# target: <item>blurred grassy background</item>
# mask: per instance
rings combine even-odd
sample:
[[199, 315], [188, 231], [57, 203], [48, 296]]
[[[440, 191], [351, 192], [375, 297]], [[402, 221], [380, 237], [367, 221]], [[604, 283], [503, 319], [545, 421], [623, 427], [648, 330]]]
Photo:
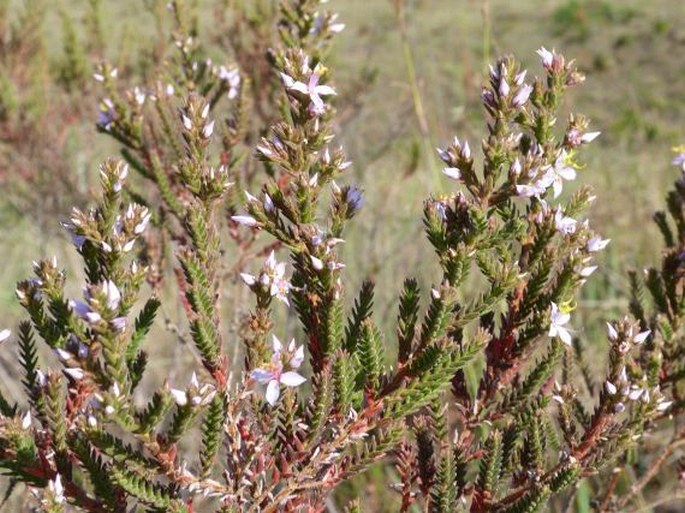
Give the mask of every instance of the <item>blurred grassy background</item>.
[[[597, 198], [590, 216], [594, 227], [613, 241], [600, 259], [601, 266], [586, 286], [575, 323], [603, 330], [598, 320], [626, 311], [626, 270], [656, 263], [661, 240], [650, 219], [654, 210], [662, 208], [665, 193], [677, 174], [670, 165], [671, 147], [685, 142], [685, 3], [681, 0], [516, 0], [406, 0], [404, 38], [391, 0], [331, 0], [329, 5], [348, 27], [335, 41], [331, 63], [339, 93], [340, 139], [354, 163], [350, 177], [365, 189], [365, 202], [344, 247], [350, 291], [369, 277], [378, 283], [376, 311], [389, 336], [401, 280], [408, 275], [417, 276], [426, 290], [438, 275], [428, 244], [424, 241], [421, 219], [422, 200], [431, 192], [446, 192], [450, 184], [434, 175], [439, 166], [434, 152], [427, 155], [426, 149], [444, 145], [456, 134], [468, 138], [475, 149], [484, 133], [479, 93], [488, 60], [507, 52], [517, 55], [534, 75], [541, 73], [535, 51], [539, 46], [554, 47], [576, 60], [587, 75], [586, 84], [569, 95], [574, 111], [585, 113], [603, 135], [582, 153], [587, 166], [578, 180], [595, 186]], [[31, 274], [31, 259], [55, 254], [70, 272], [78, 274], [78, 261], [67, 237], [58, 230], [58, 221], [68, 216], [70, 199], [83, 206], [97, 178], [97, 164], [117, 150], [111, 140], [94, 132], [97, 104], [94, 95], [86, 95], [61, 114], [71, 119], [68, 130], [56, 137], [62, 164], [73, 177], [69, 198], [49, 197], [54, 177], [49, 166], [33, 170], [49, 192], [38, 202], [11, 194], [0, 194], [0, 327], [14, 327], [21, 314], [13, 296], [15, 282]], [[11, 22], [31, 2], [46, 9], [45, 22], [26, 38], [42, 35], [45, 42], [45, 62], [34, 70], [27, 62], [28, 74], [43, 73], [35, 108], [53, 109], [53, 83], [72, 68], [64, 60], [65, 48], [86, 39], [92, 25], [85, 0], [57, 0], [50, 2], [7, 0], [6, 22]], [[125, 62], [160, 41], [152, 12], [159, 1], [122, 0], [102, 3], [103, 34], [102, 51], [115, 62]], [[21, 177], [13, 174], [31, 148], [0, 136], [0, 177], [21, 183]], [[419, 120], [402, 42], [409, 48], [425, 116]], [[179, 357], [193, 359], [181, 350], [171, 356], [162, 350], [152, 362], [159, 368], [159, 380], [166, 378], [170, 361]], [[213, 7], [222, 2], [201, 0], [201, 26], [211, 28]], [[0, 378], [13, 374], [13, 348], [4, 354]], [[8, 69], [0, 69], [0, 86], [6, 89], [1, 100], [8, 101]], [[182, 318], [182, 312], [166, 312], [168, 318]], [[171, 336], [161, 328], [156, 338]], [[139, 58], [140, 73], [146, 59]], [[219, 48], [212, 50], [223, 61]], [[589, 337], [595, 329], [586, 328]]]

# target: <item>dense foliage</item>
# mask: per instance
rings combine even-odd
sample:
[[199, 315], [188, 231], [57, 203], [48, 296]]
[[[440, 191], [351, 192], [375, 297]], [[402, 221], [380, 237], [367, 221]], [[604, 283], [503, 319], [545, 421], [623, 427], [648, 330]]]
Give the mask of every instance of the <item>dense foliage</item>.
[[[607, 368], [597, 376], [584, 365], [586, 342], [570, 326], [577, 294], [596, 268], [593, 259], [609, 242], [594, 231], [584, 213], [594, 197], [586, 186], [564, 195], [565, 184], [583, 173], [581, 150], [598, 136], [584, 116], [572, 113], [562, 124], [559, 111], [567, 90], [583, 83], [583, 75], [557, 51], [540, 48], [541, 77], [531, 77], [512, 56], [493, 63], [482, 94], [488, 136], [478, 145], [459, 138], [438, 153], [453, 191], [426, 199], [422, 216], [428, 242], [434, 249], [440, 279], [426, 292], [408, 275], [401, 287], [395, 331], [385, 334], [374, 317], [374, 283], [350, 292], [343, 279], [346, 268], [339, 250], [364, 202], [363, 192], [346, 178], [351, 162], [335, 142], [334, 73], [326, 66], [329, 41], [344, 27], [315, 0], [289, 0], [263, 14], [254, 31], [274, 25], [267, 51], [262, 38], [234, 49], [234, 63], [216, 63], [208, 58], [181, 1], [169, 3], [174, 25], [171, 48], [160, 58], [150, 83], [133, 85], [109, 63], [99, 65], [94, 76], [102, 91], [97, 129], [121, 144], [121, 158], [108, 160], [100, 167], [100, 195], [93, 209], [74, 209], [65, 223], [84, 267], [83, 297], [68, 295], [66, 274], [53, 258], [34, 263], [34, 276], [18, 284], [16, 294], [28, 317], [15, 332], [1, 331], [0, 338], [19, 344], [27, 410], [0, 396], [0, 464], [11, 481], [28, 483], [43, 511], [206, 511], [238, 512], [323, 511], [339, 486], [377, 464], [395, 467], [391, 486], [398, 494], [400, 511], [524, 512], [566, 508], [582, 478], [596, 481], [595, 507], [601, 511], [627, 511], [685, 437], [678, 421], [685, 407], [683, 354], [685, 185], [682, 177], [668, 197], [668, 212], [655, 215], [666, 245], [661, 266], [630, 277], [633, 295], [627, 317], [607, 323]], [[148, 394], [146, 341], [165, 302], [180, 302], [187, 318], [188, 333], [164, 338], [165, 345], [191, 343], [198, 362], [186, 384], [166, 382]], [[239, 330], [227, 330], [225, 318], [226, 282], [250, 292]], [[660, 433], [659, 454], [646, 470], [636, 470], [650, 433]], [[46, 366], [38, 362], [38, 344], [50, 347], [59, 361]], [[287, 340], [287, 310], [299, 320], [296, 339]], [[163, 296], [162, 285], [170, 277], [178, 293]], [[265, 65], [249, 62], [266, 49]], [[673, 162], [685, 170], [682, 153]], [[622, 480], [638, 474], [627, 487]]]

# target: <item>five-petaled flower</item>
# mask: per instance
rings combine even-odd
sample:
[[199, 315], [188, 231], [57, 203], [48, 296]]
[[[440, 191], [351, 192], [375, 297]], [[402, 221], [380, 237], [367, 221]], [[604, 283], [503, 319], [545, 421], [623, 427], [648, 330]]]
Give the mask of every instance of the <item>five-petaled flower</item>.
[[552, 185], [555, 199], [561, 194], [563, 187], [563, 180], [570, 181], [576, 179], [576, 171], [572, 165], [568, 165], [568, 154], [563, 149], [556, 159], [554, 164], [546, 173], [542, 180], [546, 187]]
[[322, 115], [325, 111], [325, 105], [322, 96], [336, 95], [335, 90], [330, 86], [318, 84], [320, 76], [317, 72], [312, 72], [309, 77], [308, 83], [297, 81], [285, 73], [281, 73], [282, 80], [286, 88], [290, 91], [298, 92], [310, 98], [311, 106], [310, 108], [312, 113], [318, 116]]
[[571, 346], [572, 340], [570, 329], [564, 327], [570, 320], [570, 314], [561, 310], [556, 303], [552, 302], [551, 305], [551, 322], [548, 334], [551, 337], [558, 337], [565, 344]]
[[280, 385], [282, 384], [288, 387], [296, 387], [307, 381], [304, 377], [294, 370], [283, 372], [284, 366], [283, 360], [287, 358], [287, 364], [290, 369], [298, 369], [301, 365], [304, 359], [304, 347], [301, 345], [296, 348], [294, 339], [292, 339], [284, 356], [283, 351], [283, 345], [277, 337], [273, 335], [272, 349], [273, 354], [270, 362], [263, 367], [253, 369], [250, 374], [250, 377], [259, 383], [267, 385], [266, 389], [265, 398], [268, 403], [274, 406], [280, 395]]
[[261, 273], [257, 276], [252, 275], [245, 273], [241, 273], [241, 277], [245, 284], [252, 288], [255, 286], [262, 286], [268, 289], [270, 295], [278, 299], [289, 306], [289, 301], [287, 295], [292, 287], [289, 281], [285, 279], [285, 263], [276, 261], [273, 250], [265, 262]]

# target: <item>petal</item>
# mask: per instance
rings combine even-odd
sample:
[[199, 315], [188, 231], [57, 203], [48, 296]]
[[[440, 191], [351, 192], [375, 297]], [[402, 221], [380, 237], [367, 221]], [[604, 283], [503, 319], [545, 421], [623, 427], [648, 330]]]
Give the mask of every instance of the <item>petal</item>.
[[640, 333], [639, 333], [633, 337], [633, 342], [636, 344], [640, 344], [644, 342], [649, 336], [651, 334], [651, 330], [647, 330]]
[[567, 345], [570, 346], [572, 345], [572, 338], [570, 332], [566, 329], [562, 328], [558, 328], [558, 335], [562, 342]]
[[300, 345], [297, 349], [293, 357], [290, 359], [289, 364], [291, 368], [296, 369], [300, 367], [303, 362], [304, 358], [304, 346]]
[[272, 349], [274, 353], [275, 354], [279, 354], [282, 352], [283, 346], [281, 342], [276, 336], [277, 335], [272, 335], [273, 338], [272, 343]]
[[455, 180], [459, 180], [461, 177], [461, 170], [455, 167], [448, 167], [443, 169], [443, 174], [447, 176], [447, 177]]
[[265, 398], [268, 403], [273, 406], [276, 402], [280, 395], [280, 383], [276, 380], [271, 380], [268, 384], [266, 389]]
[[255, 276], [245, 273], [241, 273], [240, 276], [242, 280], [247, 286], [251, 286], [255, 284], [256, 280]]
[[306, 379], [298, 373], [294, 371], [289, 371], [282, 374], [280, 378], [280, 382], [286, 386], [291, 387], [296, 387], [300, 385], [306, 381]]
[[575, 180], [577, 174], [575, 169], [571, 167], [565, 166], [557, 170], [557, 174], [567, 181], [570, 180]]
[[288, 86], [288, 89], [299, 92], [303, 94], [308, 95], [309, 93], [309, 89], [307, 85], [302, 82], [298, 81], [297, 81]]
[[250, 371], [250, 377], [260, 383], [264, 384], [269, 382], [273, 380], [274, 376], [272, 371], [265, 369], [257, 368]]
[[291, 88], [295, 82], [293, 78], [288, 75], [284, 73], [280, 73], [283, 84], [288, 88]]
[[314, 88], [314, 92], [319, 95], [323, 96], [332, 95], [336, 95], [337, 93], [332, 87], [324, 85], [319, 85]]

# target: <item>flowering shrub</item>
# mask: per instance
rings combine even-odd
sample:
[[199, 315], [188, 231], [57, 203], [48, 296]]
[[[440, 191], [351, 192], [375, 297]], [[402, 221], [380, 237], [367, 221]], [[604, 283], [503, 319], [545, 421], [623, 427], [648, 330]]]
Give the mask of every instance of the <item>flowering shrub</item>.
[[[488, 133], [476, 158], [468, 141], [458, 139], [438, 152], [455, 192], [426, 199], [423, 214], [426, 236], [434, 249], [442, 276], [425, 295], [411, 277], [402, 284], [395, 333], [382, 334], [373, 317], [374, 285], [366, 282], [356, 294], [346, 291], [340, 250], [351, 221], [363, 206], [363, 192], [353, 184], [342, 185], [350, 164], [343, 149], [334, 145], [335, 89], [322, 47], [342, 26], [314, 0], [291, 0], [280, 7], [279, 40], [269, 52], [278, 105], [252, 155], [245, 155], [245, 76], [239, 68], [207, 62], [186, 24], [182, 3], [174, 2], [176, 57], [166, 62], [153, 83], [122, 90], [117, 70], [104, 63], [94, 75], [108, 95], [101, 100], [98, 129], [121, 142], [123, 160], [108, 160], [100, 167], [101, 196], [91, 210], [74, 209], [65, 224], [85, 268], [82, 298], [70, 298], [65, 289], [67, 278], [53, 258], [36, 262], [33, 277], [18, 284], [16, 294], [28, 317], [15, 334], [0, 330], [0, 341], [18, 342], [29, 406], [25, 411], [0, 396], [0, 464], [12, 480], [29, 483], [44, 511], [61, 512], [70, 505], [85, 511], [324, 511], [331, 492], [378, 462], [394, 466], [399, 510], [531, 512], [568, 503], [579, 480], [591, 479], [599, 510], [625, 511], [685, 437], [682, 429], [663, 445], [662, 452], [629, 487], [620, 480], [638, 465], [648, 432], [665, 432], [683, 410], [682, 377], [683, 248], [685, 184], [681, 178], [667, 201], [676, 232], [663, 213], [656, 216], [667, 245], [661, 269], [649, 269], [644, 280], [633, 274], [631, 316], [607, 323], [607, 368], [599, 380], [578, 368], [583, 345], [572, 325], [576, 294], [596, 268], [594, 258], [609, 242], [593, 231], [583, 213], [594, 198], [586, 186], [566, 195], [567, 182], [577, 179], [582, 148], [597, 137], [584, 116], [573, 114], [559, 131], [556, 112], [567, 90], [583, 82], [583, 75], [556, 50], [539, 49], [543, 78], [532, 77], [510, 56], [493, 64], [482, 94]], [[198, 365], [186, 384], [166, 383], [140, 401], [147, 363], [146, 338], [165, 299], [153, 294], [164, 271], [162, 255], [173, 255], [177, 283]], [[221, 311], [227, 275], [249, 291], [251, 302], [240, 329], [227, 335]], [[290, 334], [279, 320], [287, 308], [297, 315], [300, 330], [287, 346], [279, 340]], [[37, 356], [38, 338], [54, 351], [60, 365], [41, 368]], [[263, 181], [244, 174], [258, 159], [267, 173]], [[245, 357], [242, 367], [232, 366], [236, 353]], [[229, 253], [237, 262], [224, 273]]]

